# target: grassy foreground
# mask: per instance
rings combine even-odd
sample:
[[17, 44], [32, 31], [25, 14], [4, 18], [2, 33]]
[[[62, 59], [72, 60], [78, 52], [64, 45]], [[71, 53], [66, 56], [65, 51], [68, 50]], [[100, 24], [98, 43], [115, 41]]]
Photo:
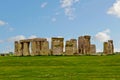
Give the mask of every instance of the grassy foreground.
[[112, 55], [110, 56], [45, 56], [27, 57], [0, 57], [0, 80], [120, 80], [120, 55]]

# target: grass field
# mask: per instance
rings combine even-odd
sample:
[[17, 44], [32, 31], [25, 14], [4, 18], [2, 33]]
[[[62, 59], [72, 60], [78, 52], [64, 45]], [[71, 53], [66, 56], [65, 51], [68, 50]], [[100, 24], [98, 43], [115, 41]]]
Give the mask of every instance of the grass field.
[[0, 80], [120, 80], [120, 55], [112, 55], [110, 56], [45, 56], [27, 57], [0, 57]]

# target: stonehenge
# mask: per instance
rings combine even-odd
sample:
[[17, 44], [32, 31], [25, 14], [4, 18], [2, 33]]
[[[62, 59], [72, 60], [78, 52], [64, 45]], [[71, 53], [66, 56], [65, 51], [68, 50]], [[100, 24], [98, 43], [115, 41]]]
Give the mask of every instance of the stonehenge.
[[104, 45], [103, 50], [103, 52], [106, 54], [113, 54], [114, 53], [114, 49], [113, 40], [108, 40], [108, 42], [104, 42], [103, 47]]
[[[48, 42], [46, 38], [40, 38], [28, 39], [16, 41], [14, 43], [14, 55], [17, 56], [31, 56], [46, 55], [89, 55], [96, 54], [96, 46], [95, 44], [91, 44], [91, 36], [87, 35], [83, 36], [78, 37], [78, 41], [77, 39], [72, 39], [68, 40], [65, 42], [64, 43], [64, 38], [52, 37], [51, 40], [51, 45], [49, 45], [49, 40]], [[103, 51], [105, 54], [112, 54], [114, 53], [114, 49], [113, 40], [108, 40], [108, 42], [104, 42], [104, 46]], [[51, 46], [51, 48], [48, 47]]]

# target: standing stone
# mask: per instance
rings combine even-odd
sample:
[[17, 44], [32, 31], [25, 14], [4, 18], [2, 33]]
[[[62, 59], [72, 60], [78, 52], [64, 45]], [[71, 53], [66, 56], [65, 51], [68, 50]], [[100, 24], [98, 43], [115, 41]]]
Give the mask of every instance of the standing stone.
[[64, 38], [52, 38], [52, 41], [51, 44], [52, 42], [51, 47], [52, 51], [52, 55], [62, 55], [63, 53], [64, 40]]
[[34, 56], [38, 55], [37, 50], [37, 46], [36, 48], [37, 44], [36, 41], [32, 41], [31, 44], [31, 55]]
[[93, 43], [90, 47], [90, 54], [95, 54], [96, 52], [96, 47]]
[[19, 42], [18, 45], [18, 55], [16, 56], [23, 56], [23, 43]]
[[90, 54], [90, 43], [91, 45], [90, 40], [91, 37], [88, 35], [84, 35], [86, 36], [82, 36], [78, 38], [78, 53], [81, 54]]
[[15, 44], [15, 46], [14, 50], [15, 56], [22, 56], [23, 54], [23, 44], [21, 42], [15, 41], [14, 46]]
[[32, 39], [31, 45], [32, 53], [33, 57], [35, 55], [48, 55], [49, 53], [49, 44], [47, 40], [48, 39], [42, 38], [36, 38]]
[[84, 36], [80, 36], [78, 39], [78, 53], [80, 54], [84, 54], [85, 52], [85, 40]]
[[113, 40], [108, 40], [109, 46], [109, 53], [112, 54], [114, 53], [114, 49]]
[[23, 56], [29, 56], [30, 55], [29, 46], [29, 42], [23, 42]]
[[110, 53], [108, 51], [108, 42], [104, 42], [104, 51], [102, 51], [106, 54]]
[[84, 36], [85, 40], [85, 54], [90, 54], [90, 46], [91, 42], [90, 44], [90, 38], [92, 38], [88, 35], [86, 35]]
[[41, 47], [41, 41], [36, 41], [36, 54], [39, 55], [40, 55]]
[[18, 45], [18, 41], [15, 41], [14, 44], [15, 45], [14, 48], [15, 52], [14, 50], [14, 55], [17, 56], [18, 56], [19, 52], [18, 48], [19, 46]]
[[70, 41], [66, 41], [65, 50], [65, 55], [73, 55], [77, 53], [77, 40], [75, 39], [71, 39]]
[[104, 51], [102, 51], [106, 54], [113, 54], [114, 53], [114, 49], [113, 40], [108, 40], [108, 42], [104, 42]]
[[77, 52], [77, 40], [75, 39], [71, 39], [71, 41], [73, 44], [73, 54], [76, 54]]
[[50, 55], [49, 44], [49, 42], [47, 41], [43, 41], [42, 44], [41, 49], [41, 53], [40, 51], [41, 55]]
[[65, 50], [65, 55], [73, 55], [73, 45], [70, 41], [66, 41]]

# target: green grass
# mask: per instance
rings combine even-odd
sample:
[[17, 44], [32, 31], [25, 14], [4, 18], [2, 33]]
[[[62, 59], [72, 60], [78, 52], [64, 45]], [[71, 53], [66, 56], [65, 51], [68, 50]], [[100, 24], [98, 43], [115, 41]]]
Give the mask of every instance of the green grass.
[[45, 56], [27, 57], [0, 57], [0, 80], [120, 80], [120, 55], [111, 55], [109, 56]]

